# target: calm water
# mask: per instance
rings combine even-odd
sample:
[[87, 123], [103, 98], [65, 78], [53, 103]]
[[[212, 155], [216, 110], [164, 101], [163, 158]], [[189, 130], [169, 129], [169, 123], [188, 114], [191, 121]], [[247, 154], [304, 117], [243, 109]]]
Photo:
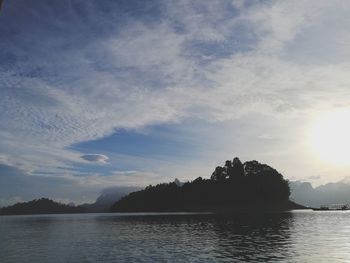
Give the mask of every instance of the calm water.
[[296, 211], [287, 213], [261, 214], [240, 214], [228, 216], [221, 216], [210, 214], [144, 214], [140, 215], [130, 214], [97, 214], [22, 216], [10, 216], [0, 217], [0, 262], [48, 262], [52, 263], [59, 262], [243, 262], [350, 262], [350, 212], [337, 211], [333, 212]]

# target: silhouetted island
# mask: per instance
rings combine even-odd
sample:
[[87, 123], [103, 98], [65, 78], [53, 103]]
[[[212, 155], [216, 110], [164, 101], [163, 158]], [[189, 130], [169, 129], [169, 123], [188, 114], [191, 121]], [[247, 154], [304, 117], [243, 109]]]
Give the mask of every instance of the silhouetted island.
[[83, 207], [77, 206], [77, 207], [59, 203], [49, 199], [45, 198], [40, 198], [27, 202], [15, 203], [17, 204], [0, 209], [0, 215], [18, 215], [41, 214], [53, 214], [74, 213], [83, 213], [87, 210]]
[[233, 161], [226, 161], [223, 167], [216, 167], [210, 179], [204, 179], [200, 177], [190, 182], [182, 184], [176, 182], [159, 184], [155, 186], [150, 185], [143, 190], [131, 193], [115, 203], [110, 210], [113, 212], [154, 212], [193, 211], [222, 212], [268, 210], [285, 210], [306, 208], [289, 200], [290, 192], [288, 181], [284, 179], [280, 173], [270, 166], [254, 161], [249, 161], [242, 164], [238, 158], [234, 158]]

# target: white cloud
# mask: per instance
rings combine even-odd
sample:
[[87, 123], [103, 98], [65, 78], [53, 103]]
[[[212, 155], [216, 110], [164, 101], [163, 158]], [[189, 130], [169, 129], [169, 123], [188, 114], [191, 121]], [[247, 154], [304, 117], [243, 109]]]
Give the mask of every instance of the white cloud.
[[8, 162], [8, 157], [4, 155], [0, 155], [0, 164], [10, 165], [9, 160]]

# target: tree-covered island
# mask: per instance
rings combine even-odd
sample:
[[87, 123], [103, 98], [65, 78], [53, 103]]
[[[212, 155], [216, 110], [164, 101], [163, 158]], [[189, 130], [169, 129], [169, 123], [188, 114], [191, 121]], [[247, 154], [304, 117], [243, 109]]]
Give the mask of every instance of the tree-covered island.
[[170, 183], [165, 183], [154, 186], [150, 185], [143, 190], [131, 193], [114, 204], [111, 209], [112, 212], [158, 212], [187, 211], [196, 211], [227, 212], [239, 210], [253, 211], [258, 210], [288, 210], [301, 208], [305, 208], [289, 200], [290, 192], [289, 184], [277, 170], [265, 164], [262, 164], [256, 161], [248, 161], [243, 164], [236, 156], [232, 161], [228, 160], [223, 167], [217, 166], [209, 179], [204, 179], [200, 177], [192, 181], [181, 184], [177, 181]]

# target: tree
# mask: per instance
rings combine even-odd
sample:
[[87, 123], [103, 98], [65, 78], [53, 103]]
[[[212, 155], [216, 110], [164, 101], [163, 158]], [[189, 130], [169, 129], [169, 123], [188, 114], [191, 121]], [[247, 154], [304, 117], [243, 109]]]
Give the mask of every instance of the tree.
[[232, 170], [230, 175], [229, 176], [230, 179], [243, 177], [245, 175], [244, 170], [243, 164], [241, 162], [239, 158], [235, 157], [232, 162]]
[[232, 162], [229, 160], [228, 159], [225, 163], [225, 169], [226, 175], [227, 177], [231, 177], [233, 171], [232, 168]]
[[226, 173], [225, 168], [221, 167], [222, 166], [218, 166], [214, 169], [216, 170], [212, 173], [211, 179], [215, 181], [220, 181], [225, 180], [226, 176]]

